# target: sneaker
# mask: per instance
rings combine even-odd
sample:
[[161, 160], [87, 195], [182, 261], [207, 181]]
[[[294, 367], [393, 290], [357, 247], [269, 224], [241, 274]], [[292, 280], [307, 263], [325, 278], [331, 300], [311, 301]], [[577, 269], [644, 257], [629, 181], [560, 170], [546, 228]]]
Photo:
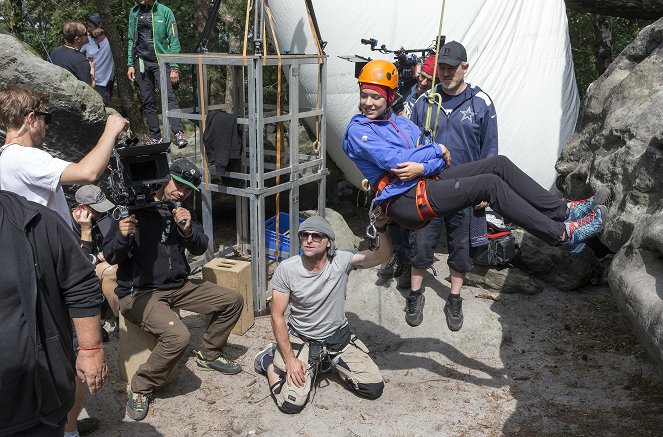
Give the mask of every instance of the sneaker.
[[143, 420], [146, 416], [148, 412], [149, 408], [149, 399], [148, 395], [139, 393], [135, 393], [131, 390], [130, 390], [127, 403], [127, 412], [130, 417], [135, 421], [139, 421]]
[[377, 275], [380, 278], [385, 279], [389, 279], [394, 277], [395, 270], [395, 266], [397, 261], [397, 255], [393, 254], [391, 258], [378, 270]]
[[595, 193], [593, 196], [583, 200], [567, 201], [567, 221], [575, 221], [589, 214], [596, 205], [605, 205], [605, 203], [608, 199], [610, 195], [610, 191], [607, 187], [601, 186]]
[[398, 276], [397, 281], [397, 288], [411, 288], [411, 266], [408, 261], [402, 261], [403, 267], [402, 273]]
[[176, 142], [177, 146], [181, 149], [187, 146], [188, 145], [188, 141], [184, 132], [182, 131], [178, 131], [175, 135]]
[[410, 291], [406, 301], [406, 314], [405, 318], [408, 325], [415, 327], [421, 324], [423, 320], [423, 310], [425, 302], [425, 298], [422, 292], [414, 292]]
[[608, 215], [607, 206], [599, 205], [585, 216], [576, 221], [565, 221], [566, 231], [566, 240], [560, 245], [563, 249], [571, 253], [576, 254], [580, 253], [584, 248], [584, 242], [593, 237], [601, 233]]
[[94, 417], [89, 417], [77, 421], [77, 431], [80, 436], [85, 436], [95, 431], [99, 428], [100, 420]]
[[240, 373], [242, 369], [239, 364], [227, 358], [222, 354], [214, 360], [207, 360], [201, 351], [198, 351], [196, 355], [196, 362], [198, 366], [204, 369], [209, 370], [215, 370], [221, 373], [226, 374], [235, 374]]
[[446, 320], [448, 327], [451, 331], [456, 331], [460, 330], [463, 324], [463, 320], [462, 303], [463, 299], [459, 297], [454, 299], [448, 298], [448, 299], [444, 307], [444, 312], [446, 316]]
[[254, 361], [254, 368], [257, 373], [263, 374], [267, 374], [267, 369], [269, 365], [273, 363], [276, 347], [275, 343], [271, 343], [262, 350], [256, 354]]
[[150, 145], [158, 144], [163, 142], [163, 137], [155, 138], [150, 137], [145, 144]]

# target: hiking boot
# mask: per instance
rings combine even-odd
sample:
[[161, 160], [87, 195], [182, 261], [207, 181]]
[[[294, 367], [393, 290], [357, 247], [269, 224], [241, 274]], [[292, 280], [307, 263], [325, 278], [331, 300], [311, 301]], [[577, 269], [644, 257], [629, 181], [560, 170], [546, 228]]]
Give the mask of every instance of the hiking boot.
[[257, 373], [263, 374], [267, 374], [267, 369], [269, 365], [273, 363], [276, 347], [275, 343], [271, 343], [262, 350], [256, 354], [254, 361], [254, 368]]
[[129, 416], [135, 421], [139, 421], [143, 420], [146, 416], [148, 412], [149, 408], [149, 399], [148, 395], [139, 393], [135, 393], [131, 390], [130, 390], [127, 403], [127, 412]]
[[182, 131], [178, 131], [175, 135], [176, 142], [177, 146], [181, 149], [187, 146], [188, 145], [188, 141], [184, 132]]
[[585, 246], [584, 242], [591, 238], [600, 234], [608, 217], [608, 211], [606, 206], [599, 205], [587, 215], [575, 221], [565, 221], [566, 231], [566, 236], [564, 241], [560, 246], [565, 250], [573, 254], [577, 254], [581, 252]]
[[240, 373], [242, 369], [239, 364], [227, 358], [222, 354], [218, 355], [220, 356], [214, 360], [207, 360], [201, 351], [198, 351], [196, 355], [196, 362], [198, 366], [204, 369], [209, 370], [215, 370], [221, 373], [230, 375]]
[[610, 190], [606, 187], [602, 186], [597, 190], [593, 196], [583, 200], [567, 201], [567, 221], [576, 221], [590, 213], [594, 208], [596, 206], [605, 204], [610, 195]]
[[397, 255], [393, 254], [391, 258], [378, 270], [377, 275], [379, 278], [386, 279], [390, 279], [394, 277], [395, 270], [395, 266], [397, 261]]
[[416, 292], [410, 291], [410, 293], [406, 299], [406, 312], [405, 319], [407, 324], [413, 327], [415, 327], [421, 324], [423, 320], [423, 310], [425, 302], [425, 298], [422, 292]]
[[444, 307], [444, 312], [446, 316], [446, 320], [448, 327], [451, 331], [456, 331], [460, 330], [463, 324], [462, 298], [458, 297], [456, 298], [448, 298], [448, 299]]
[[155, 138], [150, 137], [145, 144], [150, 145], [158, 144], [163, 142], [163, 137]]
[[403, 261], [403, 271], [397, 279], [397, 288], [410, 288], [411, 284], [411, 266], [408, 261]]
[[94, 417], [89, 417], [77, 421], [77, 430], [80, 437], [90, 434], [95, 431], [99, 428], [100, 420]]

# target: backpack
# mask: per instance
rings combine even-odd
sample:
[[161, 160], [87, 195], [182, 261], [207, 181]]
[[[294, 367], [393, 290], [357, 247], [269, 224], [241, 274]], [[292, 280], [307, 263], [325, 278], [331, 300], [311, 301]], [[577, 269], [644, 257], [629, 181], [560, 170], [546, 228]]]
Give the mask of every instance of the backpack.
[[487, 223], [487, 230], [488, 244], [483, 246], [483, 250], [476, 254], [473, 259], [475, 264], [486, 266], [499, 266], [506, 265], [511, 263], [520, 256], [520, 249], [511, 231], [514, 229], [510, 226], [500, 227], [489, 221]]

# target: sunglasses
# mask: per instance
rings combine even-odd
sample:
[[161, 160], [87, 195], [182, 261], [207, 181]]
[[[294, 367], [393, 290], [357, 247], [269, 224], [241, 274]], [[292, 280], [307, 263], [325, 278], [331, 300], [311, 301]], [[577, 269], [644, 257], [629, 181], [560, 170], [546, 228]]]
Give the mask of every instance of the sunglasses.
[[52, 114], [48, 112], [38, 111], [39, 110], [34, 110], [30, 112], [32, 112], [37, 116], [43, 116], [44, 118], [45, 124], [48, 125], [52, 119]]
[[299, 232], [299, 237], [301, 241], [307, 241], [310, 237], [313, 241], [317, 243], [321, 241], [325, 236], [324, 234], [316, 232]]

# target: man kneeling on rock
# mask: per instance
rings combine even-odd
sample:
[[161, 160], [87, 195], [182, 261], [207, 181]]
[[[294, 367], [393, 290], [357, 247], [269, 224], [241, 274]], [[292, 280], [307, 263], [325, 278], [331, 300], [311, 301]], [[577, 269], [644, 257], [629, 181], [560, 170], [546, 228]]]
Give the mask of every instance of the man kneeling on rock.
[[[379, 248], [375, 251], [347, 251], [334, 249], [335, 233], [328, 221], [318, 216], [307, 218], [300, 226], [298, 234], [301, 246], [301, 255], [292, 257], [284, 261], [277, 267], [271, 282], [272, 290], [271, 319], [276, 345], [271, 344], [257, 354], [254, 362], [256, 371], [267, 375], [271, 392], [280, 410], [285, 413], [298, 413], [304, 408], [319, 373], [335, 368], [340, 376], [355, 393], [370, 399], [381, 397], [384, 387], [383, 379], [377, 366], [368, 355], [368, 348], [350, 331], [344, 308], [349, 273], [356, 268], [369, 268], [380, 264], [391, 256], [391, 242], [384, 226], [385, 219], [380, 219], [376, 228], [381, 239]], [[291, 311], [286, 325], [285, 314], [289, 303]]]
[[139, 367], [132, 379], [126, 410], [133, 420], [143, 420], [147, 414], [150, 396], [163, 385], [189, 344], [190, 333], [174, 309], [183, 309], [210, 316], [196, 360], [199, 367], [227, 374], [235, 374], [241, 372], [241, 366], [223, 355], [222, 351], [232, 329], [239, 319], [243, 305], [243, 298], [239, 293], [209, 282], [194, 282], [187, 279], [191, 270], [185, 255], [185, 248], [194, 255], [202, 255], [208, 247], [208, 237], [203, 233], [201, 225], [194, 220], [190, 211], [179, 205], [201, 184], [201, 173], [193, 163], [184, 158], [171, 163], [169, 181], [163, 184], [155, 194], [154, 205], [138, 209], [130, 216], [112, 224], [103, 245], [105, 259], [110, 263], [118, 265], [116, 294], [119, 298], [120, 311], [125, 318], [158, 338], [158, 342], [147, 361]]

